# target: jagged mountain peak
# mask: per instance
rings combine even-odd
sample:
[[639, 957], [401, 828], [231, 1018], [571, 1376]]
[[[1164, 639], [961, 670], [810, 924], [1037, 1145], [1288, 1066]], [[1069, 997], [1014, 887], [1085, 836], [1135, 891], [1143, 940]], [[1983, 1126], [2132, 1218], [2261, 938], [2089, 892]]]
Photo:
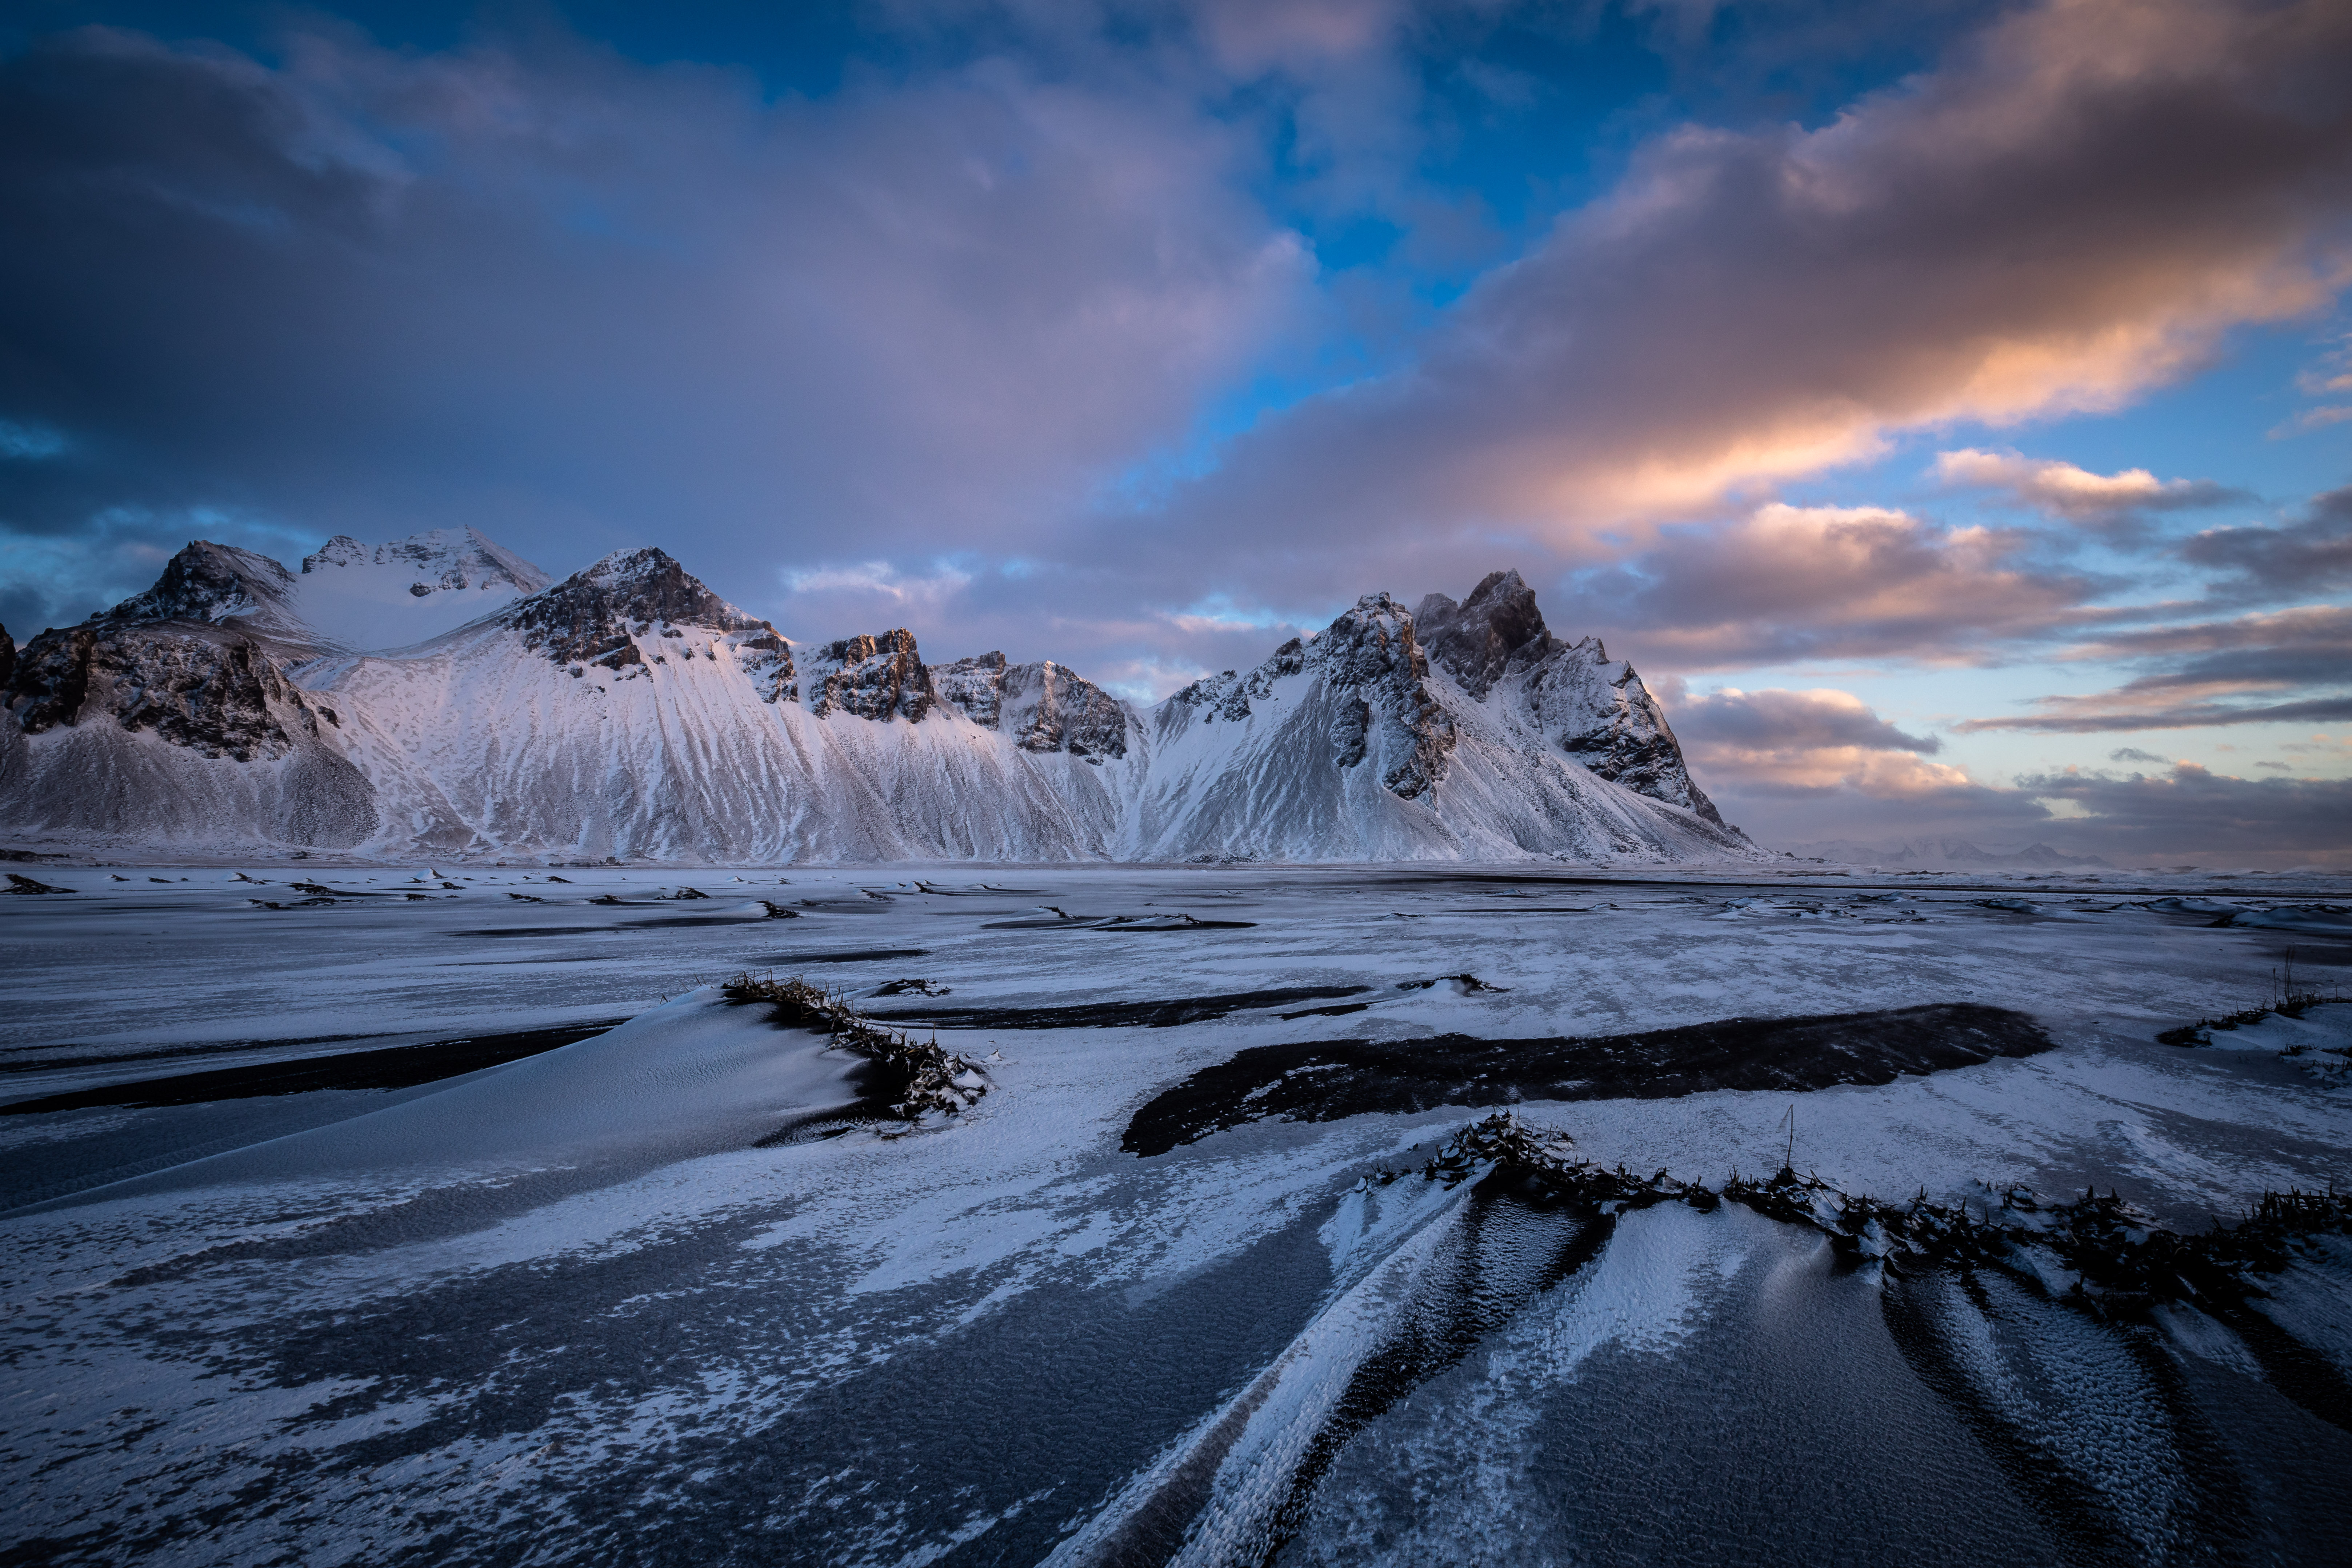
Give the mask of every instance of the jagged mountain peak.
[[749, 615], [716, 595], [667, 552], [652, 546], [614, 552], [518, 605], [515, 614], [520, 618], [526, 605], [592, 605], [608, 617], [727, 632], [773, 628], [769, 622]]
[[[121, 619], [42, 636], [18, 657], [0, 742], [0, 814], [61, 831], [173, 843], [332, 844], [386, 853], [471, 848], [527, 855], [853, 858], [1395, 859], [1525, 855], [1672, 859], [1754, 852], [1690, 784], [1670, 730], [1629, 666], [1610, 665], [1597, 642], [1559, 643], [1516, 573], [1490, 574], [1462, 604], [1434, 595], [1416, 615], [1387, 593], [1366, 594], [1311, 637], [1287, 638], [1255, 668], [1201, 680], [1160, 706], [1145, 727], [1127, 703], [1051, 660], [1015, 665], [1000, 650], [930, 667], [907, 627], [793, 647], [771, 626], [719, 598], [660, 548], [625, 549], [519, 599], [532, 569], [467, 530], [450, 528], [374, 547], [340, 535], [294, 575], [253, 554], [200, 542]], [[303, 633], [257, 636], [250, 617], [285, 597], [289, 582]], [[92, 792], [92, 775], [132, 782]]]
[[[1415, 635], [1413, 616], [1389, 593], [1367, 594], [1309, 639], [1290, 638], [1247, 675], [1229, 670], [1191, 684], [1161, 703], [1157, 727], [1164, 739], [1177, 739], [1196, 724], [1245, 724], [1265, 706], [1278, 708], [1278, 689], [1294, 677], [1309, 677], [1317, 706], [1329, 710], [1319, 721], [1334, 763], [1349, 771], [1373, 756], [1382, 787], [1401, 799], [1421, 799], [1443, 779], [1454, 736], [1452, 724], [1426, 687], [1428, 663]], [[1268, 713], [1278, 722], [1288, 722], [1301, 710], [1295, 704], [1288, 714]]]
[[1536, 596], [1515, 568], [1488, 574], [1460, 605], [1443, 594], [1433, 593], [1423, 599], [1413, 614], [1423, 647], [1475, 700], [1483, 700], [1496, 680], [1543, 659], [1556, 645], [1537, 604]]
[[1125, 758], [1129, 744], [1129, 715], [1125, 703], [1051, 659], [1011, 666], [1001, 650], [928, 668], [936, 697], [984, 728], [1007, 733], [1020, 750], [1034, 752], [1064, 752], [1098, 765], [1106, 758]]
[[835, 640], [808, 653], [808, 693], [811, 710], [820, 718], [839, 711], [885, 722], [898, 716], [918, 722], [927, 716], [938, 699], [928, 667], [923, 664], [912, 632], [898, 627], [878, 636], [862, 635]]
[[281, 634], [299, 629], [289, 602], [295, 578], [276, 560], [239, 548], [197, 539], [172, 556], [153, 586], [92, 618], [102, 623], [183, 620], [212, 623]]
[[510, 606], [497, 620], [522, 634], [529, 647], [555, 664], [580, 667], [601, 664], [613, 668], [644, 663], [636, 637], [686, 626], [722, 634], [743, 633], [742, 646], [761, 656], [761, 685], [766, 701], [794, 693], [791, 651], [769, 622], [750, 616], [714, 594], [662, 550], [647, 547], [614, 552], [588, 567]]

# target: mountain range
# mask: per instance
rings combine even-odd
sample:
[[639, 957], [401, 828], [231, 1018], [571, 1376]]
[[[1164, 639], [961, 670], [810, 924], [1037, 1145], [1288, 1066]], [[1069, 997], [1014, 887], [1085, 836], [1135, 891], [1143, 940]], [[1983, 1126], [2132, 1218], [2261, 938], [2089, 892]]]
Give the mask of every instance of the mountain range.
[[621, 551], [560, 582], [470, 529], [445, 529], [373, 547], [339, 536], [292, 572], [268, 557], [205, 541], [188, 544], [148, 590], [71, 628], [46, 630], [19, 648], [0, 632], [0, 833], [16, 841], [134, 851], [690, 862], [1388, 860], [1558, 858], [1657, 863], [1760, 856], [1692, 782], [1665, 716], [1629, 664], [1611, 660], [1597, 638], [1556, 638], [1516, 572], [1489, 574], [1463, 602], [1433, 593], [1410, 610], [1383, 593], [1366, 595], [1314, 637], [1287, 640], [1253, 670], [1222, 672], [1141, 709], [1051, 661], [1013, 664], [1000, 652], [927, 664], [908, 630], [798, 643], [719, 597], [660, 549]]
[[1799, 846], [1790, 851], [1792, 855], [1871, 868], [1885, 869], [2104, 868], [2113, 869], [2111, 863], [2097, 856], [2072, 856], [2038, 842], [2017, 849], [1988, 849], [1965, 840], [1949, 837], [1916, 837], [1874, 845], [1847, 840], [1834, 840]]

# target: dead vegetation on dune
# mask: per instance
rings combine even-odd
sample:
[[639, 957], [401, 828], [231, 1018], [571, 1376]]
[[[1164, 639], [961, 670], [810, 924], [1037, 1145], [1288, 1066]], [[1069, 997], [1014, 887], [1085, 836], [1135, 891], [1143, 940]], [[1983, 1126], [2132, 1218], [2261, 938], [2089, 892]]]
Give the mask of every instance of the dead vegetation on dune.
[[722, 994], [731, 1002], [769, 1004], [771, 1021], [782, 1027], [803, 1029], [827, 1036], [832, 1046], [863, 1057], [871, 1064], [864, 1091], [881, 1113], [911, 1123], [931, 1114], [958, 1114], [976, 1104], [991, 1087], [980, 1064], [940, 1048], [935, 1038], [926, 1041], [877, 1024], [858, 1012], [845, 994], [831, 994], [798, 979], [755, 978], [746, 971], [721, 984]]
[[2166, 1302], [2187, 1301], [2229, 1314], [2262, 1294], [2252, 1277], [2285, 1270], [2298, 1245], [2321, 1235], [2352, 1235], [2352, 1194], [2265, 1192], [2236, 1225], [2189, 1236], [2160, 1227], [2112, 1192], [2054, 1204], [2021, 1186], [1990, 1192], [1977, 1207], [1934, 1203], [1923, 1192], [1906, 1204], [1853, 1194], [1785, 1165], [1768, 1180], [1749, 1180], [1734, 1173], [1719, 1189], [1675, 1178], [1663, 1170], [1645, 1176], [1584, 1160], [1566, 1132], [1532, 1127], [1504, 1110], [1465, 1128], [1417, 1172], [1381, 1170], [1365, 1182], [1383, 1186], [1412, 1173], [1451, 1185], [1490, 1172], [1540, 1199], [1593, 1204], [1613, 1214], [1676, 1201], [1704, 1212], [1732, 1202], [1772, 1218], [1820, 1231], [1853, 1264], [1880, 1263], [1897, 1276], [1944, 1265], [2000, 1269], [2105, 1316], [2130, 1315]]

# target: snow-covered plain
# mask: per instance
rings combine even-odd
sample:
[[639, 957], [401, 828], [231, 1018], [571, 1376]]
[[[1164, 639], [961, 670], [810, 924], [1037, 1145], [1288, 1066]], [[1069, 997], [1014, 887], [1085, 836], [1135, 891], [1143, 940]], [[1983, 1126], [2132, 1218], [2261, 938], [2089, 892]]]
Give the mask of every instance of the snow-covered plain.
[[[2161, 1047], [2155, 1032], [2262, 1002], [2290, 944], [2300, 984], [2347, 989], [2346, 885], [2318, 877], [1812, 876], [1375, 867], [676, 871], [312, 865], [24, 868], [72, 894], [0, 898], [11, 1004], [0, 1035], [0, 1200], [9, 1350], [0, 1440], [7, 1545], [26, 1561], [204, 1563], [2019, 1563], [2341, 1560], [2352, 1436], [2229, 1323], [2186, 1306], [2111, 1323], [1995, 1273], [1897, 1279], [1840, 1264], [1819, 1236], [1738, 1209], [1648, 1208], [1606, 1225], [1411, 1176], [1371, 1186], [1490, 1108], [1244, 1125], [1145, 1158], [1119, 1149], [1138, 1106], [1247, 1047], [1304, 1041], [1618, 1035], [1718, 1019], [1977, 1002], [2033, 1014], [2057, 1048], [1867, 1088], [1517, 1104], [1523, 1121], [1567, 1130], [1592, 1159], [1710, 1183], [1780, 1165], [1794, 1105], [1795, 1164], [1857, 1194], [1979, 1202], [2016, 1183], [2061, 1197], [2096, 1183], [2179, 1230], [2235, 1218], [2260, 1192], [2352, 1182], [2352, 1088], [2306, 1065], [2344, 1026], [2327, 1007], [2276, 1036], [2305, 1053]], [[747, 967], [847, 990], [872, 1015], [1001, 1014], [939, 1039], [987, 1065], [992, 1089], [971, 1110], [894, 1136], [843, 1124], [853, 1064], [711, 989]], [[583, 1042], [436, 1082], [5, 1114], [8, 1106], [181, 1075], [624, 1019]], [[2316, 1355], [2305, 1384], [2352, 1376], [2352, 1247], [2313, 1245], [2259, 1308]], [[1354, 987], [1175, 1023], [1019, 1019], [1027, 1011]], [[1384, 1401], [1364, 1404], [1367, 1369], [1406, 1367]]]

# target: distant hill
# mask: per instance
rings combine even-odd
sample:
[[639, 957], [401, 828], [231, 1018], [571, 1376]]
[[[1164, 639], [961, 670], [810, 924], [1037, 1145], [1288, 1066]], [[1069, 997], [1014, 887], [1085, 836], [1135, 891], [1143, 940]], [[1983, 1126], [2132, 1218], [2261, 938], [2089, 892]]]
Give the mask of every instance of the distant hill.
[[1875, 845], [1840, 839], [1790, 847], [1790, 854], [1838, 863], [1887, 869], [1975, 869], [2059, 868], [2116, 868], [2109, 862], [2096, 856], [2070, 856], [2039, 842], [2015, 850], [1988, 849], [1965, 840], [1947, 837], [1923, 837]]

